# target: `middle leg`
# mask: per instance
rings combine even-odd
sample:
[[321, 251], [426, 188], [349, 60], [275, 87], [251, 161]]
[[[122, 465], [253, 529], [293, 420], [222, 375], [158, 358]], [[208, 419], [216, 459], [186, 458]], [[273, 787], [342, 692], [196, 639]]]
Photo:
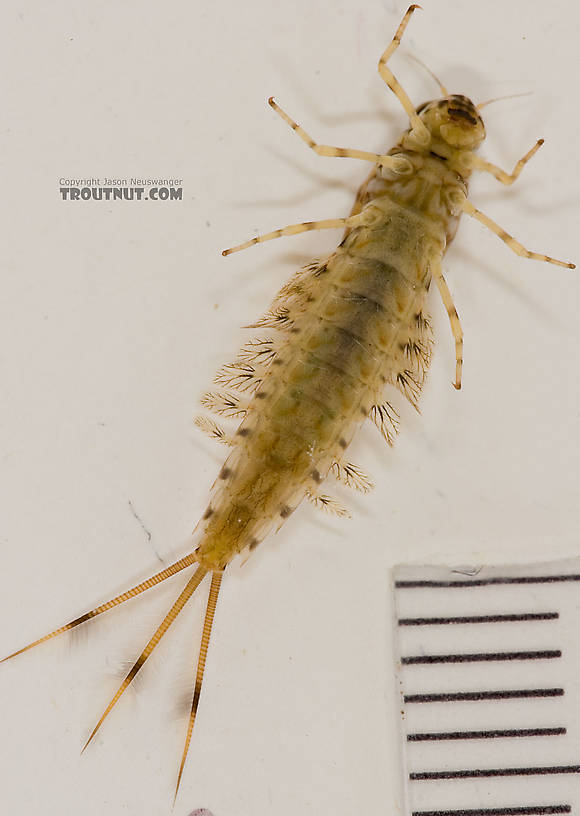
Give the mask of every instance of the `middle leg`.
[[546, 262], [566, 268], [575, 269], [575, 264], [558, 260], [544, 254], [533, 252], [526, 249], [523, 245], [491, 219], [474, 206], [467, 198], [461, 197], [457, 202], [461, 210], [477, 220], [489, 229], [495, 234], [516, 254], [522, 257]]

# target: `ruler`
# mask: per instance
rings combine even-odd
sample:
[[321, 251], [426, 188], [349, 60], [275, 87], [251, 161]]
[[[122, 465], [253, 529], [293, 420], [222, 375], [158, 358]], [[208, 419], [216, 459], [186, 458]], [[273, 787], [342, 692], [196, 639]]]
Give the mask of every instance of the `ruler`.
[[570, 813], [580, 806], [580, 559], [534, 565], [456, 569], [437, 567], [398, 566], [393, 573], [396, 635], [395, 656], [400, 692], [400, 733], [405, 805], [408, 816], [519, 816]]

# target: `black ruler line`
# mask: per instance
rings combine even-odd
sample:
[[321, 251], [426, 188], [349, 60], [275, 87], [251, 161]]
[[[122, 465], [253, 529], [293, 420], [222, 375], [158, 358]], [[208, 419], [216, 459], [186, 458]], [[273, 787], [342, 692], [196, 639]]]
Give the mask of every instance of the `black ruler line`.
[[576, 582], [580, 581], [580, 574], [570, 574], [568, 575], [536, 576], [526, 576], [500, 577], [485, 579], [458, 580], [446, 581], [424, 580], [400, 580], [395, 582], [396, 589], [422, 588], [456, 588], [477, 587], [493, 585], [538, 584], [569, 582]]
[[400, 662], [404, 665], [455, 663], [488, 662], [495, 661], [529, 660], [561, 658], [562, 654], [560, 650], [544, 650], [540, 651], [523, 651], [491, 653], [478, 653], [435, 655], [419, 655], [402, 657]]
[[517, 806], [494, 808], [470, 809], [444, 810], [422, 811], [413, 811], [412, 816], [546, 816], [549, 814], [565, 814], [571, 812], [571, 806], [567, 804], [557, 804], [537, 806], [532, 805], [526, 806]]
[[549, 766], [493, 769], [464, 769], [451, 771], [415, 772], [409, 774], [409, 778], [414, 781], [420, 781], [446, 779], [475, 778], [503, 777], [562, 774], [573, 774], [580, 773], [580, 765], [565, 765], [563, 766]]
[[516, 729], [469, 731], [441, 732], [411, 733], [407, 734], [407, 740], [416, 742], [431, 741], [454, 740], [486, 739], [503, 738], [515, 738], [565, 735], [567, 731], [565, 727], [546, 727], [544, 728], [538, 728]]
[[478, 624], [510, 622], [533, 621], [555, 620], [559, 618], [559, 613], [555, 612], [543, 612], [541, 613], [503, 614], [474, 616], [434, 617], [401, 618], [397, 621], [399, 626], [414, 626], [435, 625], [458, 624]]
[[414, 694], [404, 695], [404, 703], [460, 702], [515, 699], [560, 697], [564, 695], [564, 688], [539, 688], [531, 689], [492, 690], [465, 692], [433, 693]]

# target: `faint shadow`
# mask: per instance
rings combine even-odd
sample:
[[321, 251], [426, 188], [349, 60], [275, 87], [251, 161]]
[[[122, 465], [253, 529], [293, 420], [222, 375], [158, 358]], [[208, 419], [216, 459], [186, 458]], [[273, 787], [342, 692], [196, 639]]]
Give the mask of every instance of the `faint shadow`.
[[479, 257], [474, 255], [472, 251], [458, 245], [453, 248], [453, 254], [449, 260], [449, 265], [453, 268], [459, 260], [468, 269], [477, 269], [479, 273], [496, 283], [501, 289], [519, 303], [523, 303], [531, 313], [539, 317], [549, 325], [554, 327], [559, 325], [556, 314], [545, 307], [545, 303], [521, 287], [521, 281], [512, 279], [507, 277]]

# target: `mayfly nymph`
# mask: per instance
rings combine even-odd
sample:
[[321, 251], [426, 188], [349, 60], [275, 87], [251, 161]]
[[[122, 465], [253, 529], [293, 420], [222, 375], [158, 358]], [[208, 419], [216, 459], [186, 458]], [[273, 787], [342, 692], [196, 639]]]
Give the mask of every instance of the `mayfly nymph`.
[[386, 391], [399, 391], [416, 407], [429, 362], [432, 340], [424, 303], [432, 280], [436, 285], [448, 313], [455, 344], [455, 388], [462, 386], [463, 340], [461, 325], [441, 269], [442, 259], [464, 212], [492, 231], [517, 255], [569, 268], [575, 265], [529, 251], [471, 203], [467, 196], [469, 179], [474, 170], [489, 173], [503, 184], [512, 184], [543, 142], [539, 139], [509, 174], [476, 153], [486, 135], [480, 108], [464, 95], [452, 94], [440, 83], [442, 97], [415, 107], [388, 66], [416, 6], [411, 5], [378, 64], [379, 74], [407, 113], [409, 126], [395, 146], [384, 154], [319, 145], [270, 98], [270, 105], [307, 145], [321, 156], [354, 158], [372, 163], [372, 171], [360, 188], [349, 216], [293, 225], [262, 235], [226, 251], [224, 255], [264, 241], [309, 230], [336, 228], [346, 230], [340, 245], [328, 258], [309, 264], [283, 287], [266, 314], [251, 326], [260, 334], [245, 344], [235, 361], [218, 372], [215, 389], [203, 395], [202, 404], [209, 411], [241, 421], [231, 435], [206, 416], [196, 420], [199, 427], [231, 449], [214, 485], [210, 500], [196, 531], [195, 547], [171, 566], [9, 656], [14, 657], [115, 607], [185, 569], [193, 569], [189, 580], [133, 665], [90, 734], [87, 745], [206, 576], [210, 586], [183, 753], [177, 779], [179, 789], [199, 703], [207, 653], [223, 573], [237, 554], [254, 551], [269, 533], [279, 528], [305, 498], [327, 511], [348, 516], [348, 511], [321, 489], [329, 475], [364, 493], [373, 486], [362, 470], [344, 457], [360, 424], [370, 417], [390, 445], [398, 427], [398, 414]]

